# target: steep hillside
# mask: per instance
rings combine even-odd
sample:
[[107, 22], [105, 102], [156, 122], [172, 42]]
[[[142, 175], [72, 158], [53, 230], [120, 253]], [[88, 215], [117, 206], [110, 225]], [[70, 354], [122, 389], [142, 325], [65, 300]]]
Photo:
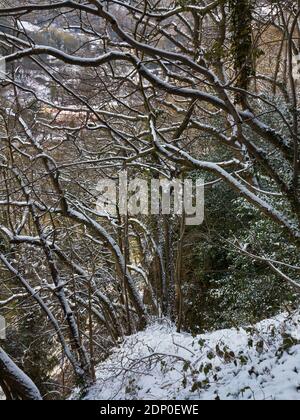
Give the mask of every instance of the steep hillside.
[[236, 330], [223, 330], [195, 337], [185, 333], [178, 334], [168, 322], [154, 324], [145, 331], [128, 338], [120, 348], [116, 348], [110, 358], [97, 368], [97, 383], [84, 398], [90, 400], [119, 399], [169, 399], [248, 400], [293, 399], [300, 400], [300, 334], [299, 313], [292, 316], [282, 315], [270, 320], [263, 321], [254, 327]]

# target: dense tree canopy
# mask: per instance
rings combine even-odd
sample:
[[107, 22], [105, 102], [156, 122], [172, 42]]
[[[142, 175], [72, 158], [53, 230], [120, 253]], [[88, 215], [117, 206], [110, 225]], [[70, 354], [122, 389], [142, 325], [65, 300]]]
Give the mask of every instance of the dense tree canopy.
[[[5, 349], [43, 390], [44, 397], [65, 397], [75, 380], [84, 387], [93, 382], [95, 365], [119, 339], [145, 327], [152, 317], [168, 317], [181, 329], [198, 331], [260, 320], [298, 302], [299, 284], [300, 207], [299, 103], [300, 1], [248, 0], [158, 0], [109, 0], [27, 1], [0, 1], [0, 46], [8, 74], [1, 83], [0, 138], [0, 308], [9, 325], [8, 334], [13, 338], [4, 343]], [[126, 170], [129, 179], [203, 179], [205, 188], [205, 222], [200, 226], [187, 226], [185, 215], [110, 214], [99, 211], [97, 184], [104, 179], [116, 180]], [[28, 335], [31, 321], [41, 333], [38, 342]], [[49, 348], [48, 356], [40, 357], [34, 347]]]

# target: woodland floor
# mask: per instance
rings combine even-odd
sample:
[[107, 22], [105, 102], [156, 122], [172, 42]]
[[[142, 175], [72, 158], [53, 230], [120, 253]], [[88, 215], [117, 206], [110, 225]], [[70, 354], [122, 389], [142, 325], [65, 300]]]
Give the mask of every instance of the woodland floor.
[[74, 394], [73, 398], [83, 398], [89, 400], [114, 400], [123, 399], [132, 400], [136, 399], [147, 400], [215, 400], [300, 400], [300, 314], [298, 312], [292, 315], [283, 314], [273, 319], [267, 320], [248, 328], [217, 331], [194, 337], [186, 333], [176, 333], [174, 326], [166, 321], [155, 322], [145, 331], [127, 338], [121, 346], [115, 349], [109, 358], [97, 368], [97, 382], [84, 397]]

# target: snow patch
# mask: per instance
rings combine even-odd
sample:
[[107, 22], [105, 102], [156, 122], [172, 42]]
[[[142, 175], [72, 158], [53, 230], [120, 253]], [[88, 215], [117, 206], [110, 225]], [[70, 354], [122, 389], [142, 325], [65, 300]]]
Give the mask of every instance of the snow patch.
[[42, 29], [38, 26], [26, 21], [19, 21], [18, 24], [18, 26], [20, 30], [24, 30], [30, 32], [37, 32], [41, 30]]
[[110, 357], [97, 367], [97, 382], [83, 398], [89, 400], [134, 400], [216, 400], [300, 400], [300, 316], [298, 312], [294, 316], [281, 315], [273, 319], [264, 321], [253, 327], [218, 331], [194, 337], [186, 333], [177, 333], [173, 325], [166, 321], [156, 322], [144, 331], [127, 338], [121, 346], [115, 349]]

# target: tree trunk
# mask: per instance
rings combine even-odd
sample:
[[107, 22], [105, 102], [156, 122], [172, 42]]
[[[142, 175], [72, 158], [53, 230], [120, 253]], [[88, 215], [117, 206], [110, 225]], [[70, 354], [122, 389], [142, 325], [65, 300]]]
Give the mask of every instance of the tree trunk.
[[1, 347], [0, 349], [0, 384], [8, 400], [42, 400], [42, 398], [39, 391], [33, 382], [10, 358], [4, 351]]

